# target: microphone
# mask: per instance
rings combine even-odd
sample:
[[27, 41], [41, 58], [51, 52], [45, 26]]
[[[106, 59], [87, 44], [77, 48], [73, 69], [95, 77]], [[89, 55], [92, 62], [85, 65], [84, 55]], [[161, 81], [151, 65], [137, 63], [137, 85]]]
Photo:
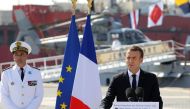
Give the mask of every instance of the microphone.
[[142, 87], [137, 87], [135, 91], [137, 99], [137, 101], [142, 102], [144, 97], [144, 91]]
[[129, 102], [133, 102], [136, 101], [136, 97], [135, 90], [132, 88], [127, 88], [126, 91], [126, 96]]

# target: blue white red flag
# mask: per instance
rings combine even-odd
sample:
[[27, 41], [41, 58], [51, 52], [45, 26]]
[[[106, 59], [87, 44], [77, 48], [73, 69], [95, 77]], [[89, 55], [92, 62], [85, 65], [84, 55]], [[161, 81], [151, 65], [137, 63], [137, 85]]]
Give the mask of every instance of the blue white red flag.
[[94, 44], [91, 27], [90, 20], [90, 15], [88, 15], [87, 18], [82, 44], [81, 49], [79, 55], [78, 63], [75, 78], [73, 88], [72, 97], [70, 107], [70, 109], [98, 109], [101, 102], [101, 90], [99, 74], [97, 62], [96, 58], [96, 54]]
[[139, 9], [135, 10], [134, 9], [131, 13], [130, 11], [130, 16], [131, 28], [133, 29], [137, 29], [137, 27], [139, 20]]

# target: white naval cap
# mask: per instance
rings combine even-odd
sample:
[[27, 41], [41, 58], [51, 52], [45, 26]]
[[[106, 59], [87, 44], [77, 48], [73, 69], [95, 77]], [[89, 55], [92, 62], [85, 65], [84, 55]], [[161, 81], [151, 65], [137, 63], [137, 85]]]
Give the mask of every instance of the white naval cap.
[[114, 39], [118, 39], [119, 38], [119, 34], [112, 34], [112, 38]]
[[30, 45], [25, 42], [21, 41], [17, 41], [13, 43], [10, 45], [10, 50], [12, 53], [18, 50], [24, 51], [28, 53], [29, 55], [31, 53], [31, 49], [32, 50]]

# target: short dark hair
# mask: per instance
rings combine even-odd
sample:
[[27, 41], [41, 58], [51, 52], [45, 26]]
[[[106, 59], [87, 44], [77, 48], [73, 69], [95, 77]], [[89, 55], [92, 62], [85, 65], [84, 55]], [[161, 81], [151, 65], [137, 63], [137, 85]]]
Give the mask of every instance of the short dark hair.
[[142, 58], [144, 57], [144, 53], [142, 48], [138, 46], [132, 46], [126, 51], [139, 51]]

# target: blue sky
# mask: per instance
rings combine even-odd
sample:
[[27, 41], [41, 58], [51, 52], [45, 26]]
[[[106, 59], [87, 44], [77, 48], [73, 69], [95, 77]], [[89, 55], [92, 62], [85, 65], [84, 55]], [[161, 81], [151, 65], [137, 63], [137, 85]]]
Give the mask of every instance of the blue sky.
[[[0, 10], [11, 10], [13, 5], [15, 5], [22, 4], [20, 5], [29, 4], [35, 4], [46, 5], [50, 5], [54, 3], [51, 1], [62, 2], [67, 2], [72, 0], [0, 0], [1, 4], [0, 5]], [[76, 0], [79, 2], [86, 2], [86, 0]]]

